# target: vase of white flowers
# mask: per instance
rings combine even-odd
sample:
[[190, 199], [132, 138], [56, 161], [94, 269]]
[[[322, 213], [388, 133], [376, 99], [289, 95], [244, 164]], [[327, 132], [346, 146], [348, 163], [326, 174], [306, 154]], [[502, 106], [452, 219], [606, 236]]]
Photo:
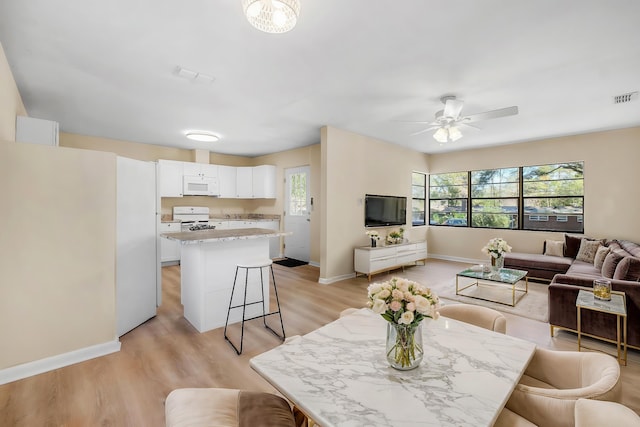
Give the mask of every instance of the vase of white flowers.
[[366, 231], [366, 233], [369, 237], [371, 241], [371, 247], [376, 247], [377, 245], [377, 241], [380, 239], [379, 232], [374, 230], [370, 230]]
[[490, 256], [491, 261], [491, 265], [496, 269], [500, 269], [504, 267], [504, 254], [507, 252], [511, 252], [512, 249], [503, 238], [493, 238], [482, 248], [482, 252]]
[[439, 315], [437, 310], [440, 306], [438, 297], [430, 289], [410, 280], [395, 277], [388, 281], [371, 284], [368, 289], [369, 307], [376, 313], [381, 315], [387, 322], [386, 357], [391, 367], [400, 370], [409, 370], [418, 367], [424, 355], [421, 327], [423, 319], [427, 317], [437, 319]]

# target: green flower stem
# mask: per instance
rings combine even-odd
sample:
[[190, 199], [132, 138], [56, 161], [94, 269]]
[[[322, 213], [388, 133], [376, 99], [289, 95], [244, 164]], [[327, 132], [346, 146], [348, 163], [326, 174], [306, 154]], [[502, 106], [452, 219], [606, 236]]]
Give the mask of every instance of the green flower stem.
[[395, 325], [396, 333], [395, 345], [390, 349], [387, 355], [388, 357], [393, 355], [394, 362], [402, 367], [407, 367], [413, 364], [416, 358], [415, 351], [416, 353], [416, 346], [420, 352], [422, 349], [415, 341], [415, 335], [416, 327], [401, 325]]

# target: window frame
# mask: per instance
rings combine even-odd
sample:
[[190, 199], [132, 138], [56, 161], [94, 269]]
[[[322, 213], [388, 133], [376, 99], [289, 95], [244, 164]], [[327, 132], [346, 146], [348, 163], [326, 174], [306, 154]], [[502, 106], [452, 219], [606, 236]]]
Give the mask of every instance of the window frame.
[[[412, 227], [421, 226], [426, 225], [427, 211], [427, 195], [428, 185], [427, 187], [428, 174], [423, 172], [413, 171], [411, 177], [411, 199], [412, 203], [411, 210], [411, 221]], [[415, 201], [421, 201], [423, 209], [422, 212], [422, 221], [414, 221], [414, 208], [416, 204]], [[414, 196], [414, 188], [422, 188], [423, 197], [422, 198]], [[423, 185], [418, 185], [414, 184], [414, 176], [418, 176], [418, 175], [422, 177]]]
[[[428, 215], [430, 226], [460, 227], [507, 230], [517, 230], [547, 232], [551, 231], [569, 233], [584, 233], [584, 161], [568, 161], [562, 162], [534, 165], [518, 166], [518, 192], [517, 196], [473, 197], [473, 191], [472, 173], [505, 169], [513, 169], [517, 167], [501, 167], [467, 171], [467, 197], [453, 198], [432, 198], [433, 188], [442, 186], [432, 186], [432, 176], [466, 173], [465, 171], [440, 173], [436, 174], [430, 173], [428, 184], [428, 201], [425, 207], [425, 220]], [[572, 169], [579, 172], [579, 178], [569, 177], [562, 179], [545, 179], [546, 175], [540, 174], [539, 180], [542, 185], [548, 181], [581, 181], [576, 193], [560, 193], [525, 195], [525, 180], [523, 174], [526, 168], [547, 167], [547, 166]], [[517, 227], [510, 227], [474, 226], [473, 217], [474, 200], [502, 200], [516, 200], [516, 213]], [[431, 222], [432, 210], [432, 201], [442, 201], [447, 200], [449, 204], [462, 200], [462, 204], [466, 203], [466, 210], [467, 220], [465, 225], [440, 223], [436, 224]], [[574, 209], [581, 207], [580, 211], [559, 212], [555, 211], [544, 211], [537, 212], [525, 211], [525, 202], [534, 199], [542, 199], [555, 200], [568, 199], [562, 207]], [[574, 225], [579, 224], [581, 229], [559, 229], [551, 228], [553, 224], [569, 224], [571, 216], [576, 216]], [[525, 216], [529, 218], [533, 217], [536, 224], [545, 223], [551, 224], [547, 227], [535, 228], [526, 225]], [[580, 170], [572, 168], [571, 165], [580, 165]], [[526, 182], [530, 184], [536, 180], [527, 179]], [[564, 185], [560, 190], [570, 188]], [[572, 200], [576, 204], [569, 204]], [[574, 200], [579, 198], [579, 203]]]

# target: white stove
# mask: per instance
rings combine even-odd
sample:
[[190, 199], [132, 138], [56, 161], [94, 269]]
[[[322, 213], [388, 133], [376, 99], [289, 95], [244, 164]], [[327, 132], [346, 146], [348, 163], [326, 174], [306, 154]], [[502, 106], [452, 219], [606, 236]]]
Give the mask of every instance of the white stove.
[[208, 224], [209, 218], [209, 207], [204, 207], [177, 206], [173, 208], [173, 219], [181, 221], [181, 231], [193, 231], [210, 229], [214, 229], [216, 227]]

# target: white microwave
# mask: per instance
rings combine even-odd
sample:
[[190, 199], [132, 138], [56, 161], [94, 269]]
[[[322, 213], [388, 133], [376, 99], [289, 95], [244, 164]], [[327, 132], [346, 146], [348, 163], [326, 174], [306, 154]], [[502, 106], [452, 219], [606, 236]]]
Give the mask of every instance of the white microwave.
[[217, 178], [212, 177], [189, 175], [185, 175], [183, 178], [183, 195], [194, 195], [215, 196], [219, 196], [219, 191]]

